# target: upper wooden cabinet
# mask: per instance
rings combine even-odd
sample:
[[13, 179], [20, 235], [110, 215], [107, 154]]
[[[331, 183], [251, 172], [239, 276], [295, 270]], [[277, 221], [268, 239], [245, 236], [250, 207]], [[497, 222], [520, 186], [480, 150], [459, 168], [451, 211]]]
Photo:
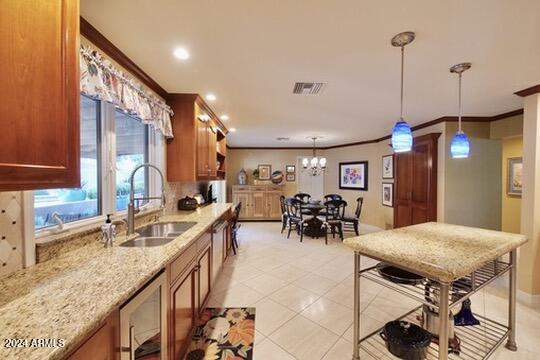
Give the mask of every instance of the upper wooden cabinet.
[[0, 5], [0, 86], [0, 125], [2, 129], [0, 137], [0, 190], [26, 190], [30, 189], [79, 186], [80, 179], [79, 168], [79, 46], [79, 0], [22, 1], [18, 0], [1, 0]]
[[217, 117], [198, 94], [171, 94], [167, 100], [174, 112], [172, 123], [174, 138], [167, 141], [167, 181], [188, 181], [225, 179], [226, 129]]

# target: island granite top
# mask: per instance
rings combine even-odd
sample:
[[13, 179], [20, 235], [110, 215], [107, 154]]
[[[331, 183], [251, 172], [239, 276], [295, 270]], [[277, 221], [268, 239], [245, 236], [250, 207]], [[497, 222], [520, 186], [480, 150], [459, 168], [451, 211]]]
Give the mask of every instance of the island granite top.
[[344, 239], [344, 243], [355, 251], [367, 256], [396, 265], [434, 280], [445, 282], [452, 282], [469, 274], [478, 269], [488, 262], [494, 260], [527, 242], [526, 236], [517, 234], [442, 223], [431, 222]]

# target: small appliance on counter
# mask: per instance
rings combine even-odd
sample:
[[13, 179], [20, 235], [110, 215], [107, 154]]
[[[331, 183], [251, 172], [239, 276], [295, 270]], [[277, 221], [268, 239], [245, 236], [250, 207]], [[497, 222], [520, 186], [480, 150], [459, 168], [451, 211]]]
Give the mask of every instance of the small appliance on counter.
[[183, 198], [178, 200], [178, 210], [195, 210], [199, 207], [199, 203], [195, 197], [191, 197], [187, 196]]

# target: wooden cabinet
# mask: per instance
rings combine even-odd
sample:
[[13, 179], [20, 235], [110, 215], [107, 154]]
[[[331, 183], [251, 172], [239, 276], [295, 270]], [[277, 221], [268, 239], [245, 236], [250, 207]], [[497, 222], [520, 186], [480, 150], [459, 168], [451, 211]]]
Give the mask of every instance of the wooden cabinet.
[[209, 296], [211, 288], [212, 266], [212, 248], [210, 242], [204, 251], [200, 254], [198, 260], [197, 264], [198, 288], [198, 301], [197, 305], [199, 314], [203, 310], [205, 306]]
[[171, 285], [170, 292], [170, 304], [169, 331], [170, 335], [169, 348], [170, 358], [176, 360], [182, 360], [188, 348], [191, 339], [192, 329], [194, 325], [196, 302], [195, 304], [196, 282], [196, 268], [194, 264], [190, 264], [184, 273]]
[[435, 133], [414, 138], [413, 147], [410, 152], [395, 154], [395, 161], [396, 173], [395, 180], [394, 223], [395, 228], [437, 220], [437, 146], [439, 133]]
[[232, 196], [234, 204], [241, 202], [242, 204], [241, 210], [239, 218], [243, 220], [280, 220], [281, 218], [280, 198], [283, 194], [282, 186], [276, 185], [237, 185], [233, 187]]
[[167, 140], [167, 177], [169, 181], [191, 181], [221, 179], [225, 179], [225, 152], [221, 150], [226, 148], [226, 136], [227, 130], [201, 97], [195, 94], [171, 94], [168, 99], [168, 103], [175, 112], [171, 120], [175, 138]]
[[116, 360], [118, 354], [117, 350], [119, 345], [119, 336], [120, 332], [119, 327], [119, 311], [117, 310], [110, 315], [108, 317], [105, 321], [80, 347], [71, 354], [68, 359], [73, 360]]
[[3, 130], [0, 134], [0, 191], [61, 187], [78, 187], [80, 182], [79, 165], [80, 158], [79, 139], [79, 0], [22, 1], [16, 0], [1, 0], [0, 5], [0, 80], [0, 126]]

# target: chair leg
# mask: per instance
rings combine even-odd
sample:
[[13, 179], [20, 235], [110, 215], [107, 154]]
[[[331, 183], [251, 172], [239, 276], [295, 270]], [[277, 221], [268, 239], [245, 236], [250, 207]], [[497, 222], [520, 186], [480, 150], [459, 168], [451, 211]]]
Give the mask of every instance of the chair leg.
[[285, 229], [287, 225], [287, 219], [285, 218], [283, 218], [282, 223], [282, 227], [281, 232], [282, 234]]
[[231, 245], [234, 255], [237, 255], [236, 249], [237, 247], [236, 237], [236, 233], [234, 232], [233, 232], [231, 240]]
[[358, 221], [356, 221], [353, 223], [354, 229], [354, 230], [357, 236], [359, 236], [359, 226]]
[[292, 225], [290, 222], [287, 236], [287, 240], [288, 238], [289, 240], [290, 236], [292, 229]]
[[299, 223], [300, 227], [300, 242], [303, 242], [304, 227], [302, 222], [300, 225]]
[[328, 228], [325, 224], [324, 228], [325, 234], [325, 245], [328, 245]]
[[343, 225], [341, 224], [340, 223], [338, 227], [341, 240], [342, 241], [344, 240]]

